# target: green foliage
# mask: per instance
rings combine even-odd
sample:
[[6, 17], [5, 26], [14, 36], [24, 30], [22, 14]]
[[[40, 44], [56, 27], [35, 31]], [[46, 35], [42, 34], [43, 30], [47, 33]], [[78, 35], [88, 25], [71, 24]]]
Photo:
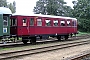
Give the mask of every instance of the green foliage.
[[90, 32], [90, 19], [77, 19], [79, 20], [78, 24], [79, 22], [78, 27], [80, 31]]
[[34, 7], [34, 10], [33, 10], [35, 14], [41, 14], [39, 13], [43, 14], [47, 15], [45, 14], [49, 15], [53, 15], [66, 16], [70, 16], [70, 14], [71, 10], [72, 10], [70, 6], [66, 6], [66, 2], [63, 1], [65, 0], [40, 0], [36, 2], [36, 7]]
[[0, 7], [5, 6], [6, 8], [7, 4], [6, 0], [0, 0]]
[[73, 12], [72, 12], [74, 17], [79, 17], [77, 18], [78, 20], [78, 26], [80, 27], [78, 27], [80, 31], [90, 32], [90, 26], [89, 28], [90, 24], [90, 16], [89, 18], [90, 14], [90, 0], [76, 0], [78, 1], [73, 1], [74, 7], [72, 8], [74, 8]]
[[88, 19], [86, 18], [90, 18], [89, 15], [90, 17], [90, 0], [78, 0], [78, 2], [74, 2], [74, 12], [76, 13], [75, 16], [77, 17], [84, 18]]
[[9, 9], [13, 12], [11, 13], [15, 13], [16, 11], [16, 6], [15, 8], [16, 4], [15, 1], [12, 3], [8, 3], [7, 0], [0, 0], [0, 7], [6, 7], [11, 8]]
[[78, 32], [77, 36], [86, 35], [90, 35], [90, 33], [86, 32], [84, 32], [78, 31]]
[[14, 0], [13, 5], [11, 2], [8, 6], [12, 12], [13, 13], [17, 12], [16, 11], [16, 6], [15, 8], [16, 4]]

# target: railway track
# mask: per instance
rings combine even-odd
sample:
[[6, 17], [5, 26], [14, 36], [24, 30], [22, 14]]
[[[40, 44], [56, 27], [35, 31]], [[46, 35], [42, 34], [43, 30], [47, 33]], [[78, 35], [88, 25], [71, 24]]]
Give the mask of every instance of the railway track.
[[78, 55], [74, 55], [76, 56], [66, 58], [65, 60], [90, 60], [90, 50], [89, 50], [85, 51], [85, 52]]
[[[24, 46], [33, 45], [29, 43], [25, 44], [21, 43], [23, 42], [19, 42], [17, 43], [10, 43], [4, 44], [0, 44], [0, 48], [9, 48], [16, 47], [20, 47]], [[76, 36], [75, 38], [75, 36], [71, 38], [70, 38], [67, 40], [62, 40], [59, 42], [64, 42], [77, 40], [81, 39], [90, 38], [90, 35], [84, 35], [80, 36]], [[43, 44], [44, 43], [45, 44], [58, 42], [58, 40], [56, 39], [50, 39], [52, 40], [48, 39], [50, 40], [41, 41], [37, 41], [36, 45]]]
[[81, 45], [88, 44], [90, 43], [90, 40], [88, 38], [87, 40], [76, 42], [67, 43], [61, 44], [57, 44], [49, 46], [37, 48], [24, 50], [16, 51], [4, 53], [0, 53], [0, 60], [10, 59], [11, 58], [23, 56], [35, 54], [46, 52], [49, 52], [50, 51], [62, 49], [72, 47]]

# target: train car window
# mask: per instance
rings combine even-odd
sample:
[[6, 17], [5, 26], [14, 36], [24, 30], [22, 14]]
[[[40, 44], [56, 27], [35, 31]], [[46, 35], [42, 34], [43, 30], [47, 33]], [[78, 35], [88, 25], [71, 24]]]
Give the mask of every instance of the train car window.
[[37, 19], [37, 26], [42, 26], [42, 20], [41, 19]]
[[53, 20], [54, 26], [58, 26], [58, 20], [54, 20], [54, 22]]
[[8, 17], [7, 16], [3, 16], [3, 24], [4, 26], [8, 26]]
[[11, 26], [17, 26], [17, 22], [16, 18], [12, 18], [11, 21]]
[[46, 24], [46, 26], [51, 26], [51, 20], [45, 20]]
[[34, 26], [34, 18], [30, 18], [30, 26]]
[[10, 20], [10, 27], [12, 25], [11, 18]]
[[71, 26], [71, 25], [70, 21], [67, 21], [67, 26]]
[[76, 26], [76, 21], [73, 20], [72, 22], [72, 26]]
[[62, 20], [60, 23], [61, 26], [65, 26], [65, 21]]
[[26, 26], [26, 19], [24, 17], [23, 22], [23, 26]]

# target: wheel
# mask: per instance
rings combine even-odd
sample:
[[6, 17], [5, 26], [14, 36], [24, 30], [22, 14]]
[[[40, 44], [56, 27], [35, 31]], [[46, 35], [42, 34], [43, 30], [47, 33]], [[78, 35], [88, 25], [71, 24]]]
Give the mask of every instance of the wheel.
[[68, 35], [66, 35], [65, 38], [66, 41], [68, 39]]
[[32, 37], [34, 38], [31, 38], [30, 42], [32, 43], [30, 44], [36, 44], [36, 37]]
[[71, 38], [73, 34], [70, 34], [70, 36]]
[[23, 40], [21, 41], [25, 44], [27, 44], [28, 40]]
[[24, 44], [28, 44], [27, 43], [29, 40], [28, 41], [27, 37], [22, 37], [22, 41]]
[[61, 39], [61, 36], [57, 36], [58, 41], [62, 40]]
[[42, 36], [40, 36], [40, 39], [42, 39]]

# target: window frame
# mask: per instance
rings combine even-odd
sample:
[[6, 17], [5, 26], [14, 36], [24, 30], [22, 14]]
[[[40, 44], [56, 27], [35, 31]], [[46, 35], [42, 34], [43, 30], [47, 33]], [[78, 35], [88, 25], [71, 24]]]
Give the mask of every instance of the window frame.
[[[54, 27], [58, 27], [59, 25], [59, 21], [57, 20], [53, 20], [53, 25]], [[57, 25], [54, 24], [54, 21], [58, 21]]]
[[[27, 26], [27, 19], [25, 18], [22, 19], [23, 26]], [[24, 19], [25, 21], [26, 22], [23, 21]]]
[[[15, 18], [11, 18], [11, 26], [17, 26], [17, 19]], [[13, 24], [13, 19], [15, 19], [14, 22], [15, 20], [15, 24]]]
[[[45, 26], [49, 27], [52, 26], [51, 21], [50, 19], [46, 19], [45, 22]], [[46, 21], [50, 21], [50, 26], [49, 24], [48, 26]]]
[[[66, 20], [60, 20], [60, 26], [62, 27], [66, 26], [65, 21]], [[64, 22], [64, 24], [63, 26], [61, 22]]]
[[76, 20], [72, 20], [72, 26], [77, 26], [77, 21]]
[[[30, 26], [34, 26], [34, 18], [30, 18]], [[33, 25], [31, 25], [31, 19], [33, 19]]]
[[[8, 22], [8, 16], [3, 16], [3, 26], [8, 26]], [[7, 19], [6, 21], [4, 21], [4, 17], [6, 17]], [[7, 25], [4, 25], [4, 22], [7, 22]]]
[[[37, 26], [42, 26], [42, 20], [43, 19], [39, 18], [37, 20]], [[38, 24], [39, 21], [40, 24]]]
[[[68, 27], [71, 26], [71, 21], [69, 20], [67, 20], [67, 25]], [[68, 23], [69, 21], [69, 25]]]

